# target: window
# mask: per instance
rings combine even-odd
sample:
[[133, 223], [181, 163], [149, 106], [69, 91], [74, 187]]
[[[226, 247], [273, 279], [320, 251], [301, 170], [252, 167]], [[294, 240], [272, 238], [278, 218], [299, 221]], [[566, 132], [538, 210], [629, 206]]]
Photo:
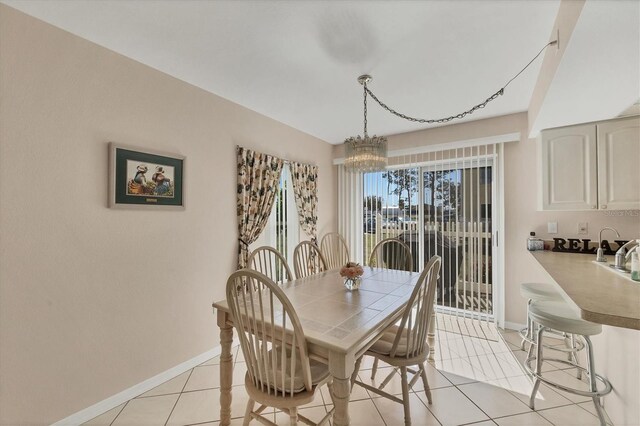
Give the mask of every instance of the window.
[[293, 258], [293, 251], [295, 247], [299, 242], [299, 230], [298, 216], [296, 208], [294, 195], [289, 167], [285, 165], [282, 171], [276, 196], [268, 222], [260, 237], [250, 246], [252, 250], [258, 247], [266, 245], [276, 248], [287, 260], [289, 264]]
[[[392, 237], [401, 239], [411, 247], [417, 245], [417, 227], [419, 212], [418, 182], [418, 168], [404, 168], [364, 174], [363, 230], [364, 234], [363, 245], [363, 258], [367, 261], [375, 244], [383, 239]], [[414, 267], [418, 268], [416, 264], [414, 258]]]

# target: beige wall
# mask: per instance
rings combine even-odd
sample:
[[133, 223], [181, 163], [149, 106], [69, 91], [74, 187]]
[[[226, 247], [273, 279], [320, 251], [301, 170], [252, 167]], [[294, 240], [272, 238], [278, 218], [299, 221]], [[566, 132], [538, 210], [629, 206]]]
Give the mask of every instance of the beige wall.
[[[335, 229], [335, 185], [329, 144], [6, 7], [0, 4], [0, 343], [0, 425], [49, 424], [218, 346], [217, 331], [210, 303], [223, 297], [226, 278], [233, 268], [236, 256], [235, 145], [239, 144], [291, 159], [319, 164], [319, 233]], [[186, 211], [136, 211], [107, 209], [107, 141], [178, 153], [186, 156]]]

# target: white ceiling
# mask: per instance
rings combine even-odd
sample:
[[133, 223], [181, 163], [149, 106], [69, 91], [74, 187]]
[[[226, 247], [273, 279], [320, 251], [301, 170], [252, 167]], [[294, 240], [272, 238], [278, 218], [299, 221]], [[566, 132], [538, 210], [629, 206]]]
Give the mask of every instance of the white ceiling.
[[[366, 1], [172, 1], [109, 1], [5, 0], [8, 5], [190, 83], [334, 144], [362, 131], [362, 88], [356, 81], [357, 76], [367, 72], [375, 77], [369, 86], [384, 102], [406, 114], [429, 118], [439, 118], [461, 112], [482, 101], [499, 89], [529, 61], [549, 39], [560, 1]], [[540, 59], [508, 87], [504, 95], [464, 120], [473, 120], [527, 110], [541, 61]], [[387, 135], [429, 127], [402, 120], [383, 111], [369, 100], [369, 133]]]
[[535, 136], [539, 130], [579, 123], [609, 119], [622, 114], [626, 115], [635, 112], [631, 105], [638, 101], [640, 94], [640, 1], [587, 1], [569, 41], [564, 55], [541, 107], [539, 114], [534, 123], [529, 123], [531, 127], [531, 137]]

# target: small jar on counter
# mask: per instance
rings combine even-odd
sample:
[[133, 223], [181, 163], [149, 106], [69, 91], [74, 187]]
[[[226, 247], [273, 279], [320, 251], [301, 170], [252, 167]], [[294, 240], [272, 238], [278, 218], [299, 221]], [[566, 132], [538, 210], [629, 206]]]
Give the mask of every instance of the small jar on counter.
[[530, 232], [530, 236], [527, 240], [527, 248], [529, 251], [533, 251], [544, 250], [544, 242], [542, 239], [538, 238], [535, 236], [535, 232]]

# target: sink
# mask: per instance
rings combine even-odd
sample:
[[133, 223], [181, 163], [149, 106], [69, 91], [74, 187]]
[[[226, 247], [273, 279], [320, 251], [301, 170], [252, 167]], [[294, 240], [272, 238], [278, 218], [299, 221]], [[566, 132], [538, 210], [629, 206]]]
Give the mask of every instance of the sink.
[[631, 279], [631, 277], [630, 270], [625, 270], [623, 271], [615, 268], [614, 265], [607, 262], [598, 262], [594, 260], [591, 262], [594, 263], [618, 275], [626, 278], [631, 281], [635, 283], [637, 283]]

